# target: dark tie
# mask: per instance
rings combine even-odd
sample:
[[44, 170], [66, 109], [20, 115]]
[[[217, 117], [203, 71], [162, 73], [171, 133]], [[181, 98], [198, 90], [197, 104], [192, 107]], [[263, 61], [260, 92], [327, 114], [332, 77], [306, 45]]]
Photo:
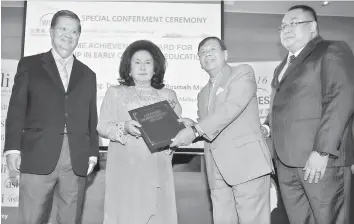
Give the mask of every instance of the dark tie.
[[292, 54], [289, 58], [289, 64], [292, 64], [296, 57], [293, 55]]

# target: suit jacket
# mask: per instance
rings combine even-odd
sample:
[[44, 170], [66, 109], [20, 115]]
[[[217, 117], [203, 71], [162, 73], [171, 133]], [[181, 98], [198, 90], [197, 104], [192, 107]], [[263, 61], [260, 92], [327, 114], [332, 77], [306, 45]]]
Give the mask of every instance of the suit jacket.
[[[218, 76], [214, 89], [210, 82], [204, 87], [198, 95], [198, 121], [206, 139], [205, 147], [206, 163], [208, 172], [209, 182], [214, 178], [212, 172], [209, 172], [212, 168], [214, 160], [222, 176], [228, 184], [233, 185], [242, 183], [272, 172], [273, 168], [269, 151], [260, 131], [260, 123], [258, 106], [256, 96], [256, 92], [257, 88], [253, 68], [246, 64], [232, 68], [228, 65], [225, 65], [223, 71]], [[210, 154], [214, 158], [207, 158]]]
[[67, 92], [66, 93], [63, 85], [51, 51], [44, 53], [22, 58], [19, 62], [10, 99], [6, 123], [5, 146], [5, 151], [10, 150], [21, 150], [21, 164], [20, 169], [22, 173], [43, 174], [49, 174], [54, 170], [59, 158], [63, 142], [63, 132], [66, 123], [67, 134], [69, 142], [71, 160], [74, 173], [81, 176], [86, 176], [88, 167], [88, 160], [90, 156], [98, 156], [98, 136], [96, 131], [97, 121], [96, 88], [96, 78], [95, 74], [92, 70], [75, 58], [74, 61]]
[[309, 156], [312, 151], [317, 151], [326, 152], [332, 155], [329, 160], [328, 166], [346, 166], [354, 163], [353, 150], [353, 137], [351, 130], [353, 124], [354, 102], [354, 56], [348, 45], [343, 42], [335, 41], [324, 41], [321, 37], [317, 37], [309, 42], [288, 68], [284, 74], [282, 80], [278, 83], [278, 77], [286, 62], [286, 58], [276, 69], [272, 83], [273, 91], [272, 109], [268, 119], [271, 129], [271, 135], [277, 156], [285, 165], [296, 167], [304, 167]]

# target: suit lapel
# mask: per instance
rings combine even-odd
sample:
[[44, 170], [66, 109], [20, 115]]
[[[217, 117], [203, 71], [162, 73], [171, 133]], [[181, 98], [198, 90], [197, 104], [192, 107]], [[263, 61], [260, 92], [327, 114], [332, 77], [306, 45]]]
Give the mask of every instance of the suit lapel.
[[211, 82], [209, 81], [206, 85], [202, 90], [200, 97], [200, 101], [202, 102], [199, 102], [200, 118], [203, 118], [208, 115], [208, 106], [210, 93], [212, 86]]
[[306, 59], [315, 48], [317, 44], [321, 42], [323, 39], [319, 36], [318, 36], [308, 43], [306, 46], [295, 59], [292, 64], [290, 64], [284, 74], [282, 79], [280, 83], [280, 85], [287, 79], [290, 77], [292, 77], [299, 69], [304, 60]]
[[82, 69], [80, 69], [80, 65], [78, 61], [74, 56], [73, 66], [72, 69], [69, 82], [68, 88], [67, 92], [70, 93], [75, 87], [79, 82], [81, 78], [82, 78], [84, 74]]
[[272, 88], [273, 88], [277, 89], [279, 86], [279, 76], [281, 72], [286, 64], [287, 60], [287, 56], [276, 69], [275, 68], [273, 79], [271, 84]]
[[50, 50], [49, 52], [45, 53], [42, 58], [43, 64], [43, 68], [51, 78], [56, 85], [57, 86], [64, 92], [65, 92], [65, 90], [57, 67], [53, 56]]

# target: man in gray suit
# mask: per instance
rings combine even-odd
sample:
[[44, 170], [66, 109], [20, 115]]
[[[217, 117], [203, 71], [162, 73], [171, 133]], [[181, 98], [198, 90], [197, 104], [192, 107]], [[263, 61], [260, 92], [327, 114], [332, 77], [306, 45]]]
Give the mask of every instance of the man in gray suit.
[[201, 67], [210, 75], [210, 80], [198, 95], [198, 125], [188, 118], [180, 119], [187, 127], [178, 133], [171, 146], [189, 145], [197, 136], [205, 140], [205, 156], [208, 180], [212, 198], [214, 224], [270, 224], [270, 174], [273, 170], [269, 151], [260, 130], [259, 112], [256, 97], [257, 88], [253, 68], [245, 64], [232, 68], [226, 63], [227, 55], [226, 45], [216, 37], [208, 37], [201, 41], [198, 48]]
[[348, 45], [340, 41], [325, 41], [319, 35], [316, 12], [311, 8], [303, 5], [291, 7], [285, 15], [279, 28], [282, 45], [289, 51], [288, 55], [275, 70], [272, 86], [272, 107], [266, 123], [270, 128], [270, 133], [275, 152], [277, 172], [281, 193], [290, 222], [294, 224], [341, 224], [349, 223], [350, 205], [351, 166], [354, 162], [352, 129], [354, 108], [354, 56]]

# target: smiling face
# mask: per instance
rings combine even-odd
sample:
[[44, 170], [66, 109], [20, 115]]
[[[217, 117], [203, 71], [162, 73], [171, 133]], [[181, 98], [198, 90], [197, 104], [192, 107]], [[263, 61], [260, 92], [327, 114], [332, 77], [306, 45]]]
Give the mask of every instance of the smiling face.
[[198, 53], [200, 61], [201, 67], [210, 75], [215, 75], [222, 69], [226, 62], [227, 58], [227, 51], [222, 49], [218, 41], [214, 39], [209, 39], [209, 40], [205, 42], [203, 46], [201, 46]]
[[[282, 26], [284, 27], [280, 32], [280, 36], [282, 45], [290, 52], [294, 53], [303, 47], [309, 42], [317, 35], [316, 28], [317, 24], [312, 15], [308, 12], [306, 12], [301, 9], [295, 9], [286, 13], [282, 21]], [[303, 22], [305, 21], [309, 21], [305, 23], [300, 23], [293, 27], [290, 24], [298, 22]]]
[[72, 54], [78, 43], [78, 42], [80, 35], [79, 27], [80, 25], [78, 20], [68, 17], [59, 17], [57, 20], [55, 27], [50, 28], [50, 34], [52, 41], [52, 46], [56, 51], [62, 58], [66, 58]]
[[144, 86], [149, 85], [150, 85], [154, 72], [154, 63], [152, 55], [149, 52], [145, 50], [141, 50], [134, 53], [131, 59], [131, 65], [130, 74], [134, 81], [136, 85]]

